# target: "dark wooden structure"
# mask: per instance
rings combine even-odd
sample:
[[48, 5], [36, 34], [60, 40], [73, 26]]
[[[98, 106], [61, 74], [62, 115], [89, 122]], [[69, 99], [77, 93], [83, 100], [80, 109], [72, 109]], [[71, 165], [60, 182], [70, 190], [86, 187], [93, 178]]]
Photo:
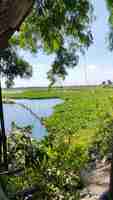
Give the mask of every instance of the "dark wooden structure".
[[[22, 23], [26, 17], [29, 13], [33, 5], [34, 0], [0, 0], [0, 50], [7, 47], [8, 45], [8, 41], [13, 34], [14, 33], [19, 30], [19, 28]], [[3, 111], [2, 97], [1, 82], [0, 85], [0, 119], [1, 125], [0, 142], [0, 164], [2, 165], [1, 163], [4, 163], [5, 168], [8, 168], [7, 163], [7, 143], [6, 139], [4, 122]]]
[[[8, 47], [8, 41], [13, 34], [17, 31], [18, 31], [20, 26], [29, 13], [33, 5], [34, 1], [35, 0], [0, 0], [0, 50]], [[8, 171], [7, 154], [7, 139], [5, 133], [4, 119], [3, 112], [2, 93], [1, 84], [1, 80], [0, 83], [0, 122], [1, 126], [0, 139], [0, 167], [3, 171], [0, 172], [0, 175], [10, 175], [18, 172], [19, 171], [24, 170], [22, 169], [17, 169], [12, 172], [10, 172]], [[8, 200], [3, 191], [0, 185], [0, 198], [5, 199], [3, 200]], [[2, 165], [3, 163], [3, 167], [6, 169], [2, 169]]]
[[7, 47], [9, 38], [10, 38], [15, 31], [18, 31], [21, 24], [30, 11], [30, 8], [31, 10], [33, 4], [33, 0], [0, 0], [0, 48], [3, 48]]

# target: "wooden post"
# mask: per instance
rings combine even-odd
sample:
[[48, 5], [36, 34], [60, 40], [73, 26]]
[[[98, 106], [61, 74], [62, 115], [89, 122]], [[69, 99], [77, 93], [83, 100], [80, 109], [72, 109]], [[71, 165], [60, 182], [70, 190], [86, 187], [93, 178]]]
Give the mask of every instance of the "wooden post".
[[0, 115], [1, 129], [1, 143], [0, 141], [1, 147], [1, 152], [0, 153], [3, 153], [3, 160], [4, 166], [7, 170], [8, 167], [7, 158], [7, 140], [6, 142], [7, 138], [6, 140], [5, 128], [4, 121], [3, 108], [2, 95], [1, 80], [0, 81]]

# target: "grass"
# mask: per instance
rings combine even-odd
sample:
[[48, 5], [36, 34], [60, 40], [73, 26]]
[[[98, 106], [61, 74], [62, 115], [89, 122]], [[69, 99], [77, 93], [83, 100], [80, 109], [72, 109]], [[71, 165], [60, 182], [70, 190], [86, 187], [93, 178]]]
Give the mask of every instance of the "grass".
[[[35, 99], [52, 98], [56, 97], [65, 100], [62, 104], [55, 106], [53, 115], [48, 118], [44, 118], [44, 123], [48, 131], [48, 137], [40, 141], [36, 141], [37, 157], [39, 161], [38, 168], [33, 168], [31, 174], [31, 169], [26, 171], [30, 174], [27, 175], [33, 183], [35, 182], [43, 184], [42, 191], [45, 187], [45, 182], [47, 187], [47, 191], [51, 191], [56, 194], [56, 191], [61, 194], [65, 194], [67, 199], [75, 197], [71, 199], [77, 199], [76, 195], [82, 187], [83, 189], [84, 183], [80, 177], [80, 173], [83, 168], [86, 168], [90, 161], [90, 157], [89, 153], [91, 149], [95, 147], [95, 139], [98, 134], [101, 135], [101, 140], [103, 140], [103, 127], [109, 132], [109, 126], [112, 132], [112, 128], [111, 124], [108, 124], [109, 118], [102, 118], [107, 114], [112, 113], [113, 101], [113, 88], [108, 88], [96, 87], [90, 88], [84, 87], [86, 88], [54, 89], [49, 91], [47, 90], [31, 89], [23, 90], [20, 94], [20, 92], [7, 93], [5, 92], [3, 96], [6, 98], [24, 98]], [[23, 186], [23, 179], [19, 181], [14, 179], [13, 181], [13, 185], [17, 185], [18, 187]], [[105, 123], [102, 127], [102, 132], [98, 132], [101, 123], [102, 124]], [[106, 144], [101, 142], [102, 146]], [[25, 178], [25, 183], [27, 183]], [[12, 186], [12, 178], [11, 181]], [[15, 143], [18, 144], [18, 142]]]
[[20, 92], [18, 92], [15, 90], [8, 92], [9, 91], [4, 91], [3, 94], [3, 98], [6, 97], [12, 98], [15, 99], [27, 99], [25, 98], [30, 99], [42, 99], [53, 98], [57, 98], [61, 95], [58, 94], [60, 94], [60, 90], [55, 89], [53, 90], [43, 89], [45, 90], [36, 89], [38, 90], [34, 89], [31, 90], [30, 88], [29, 90], [27, 89], [22, 90], [22, 88]]
[[81, 143], [87, 146], [90, 144], [94, 137], [96, 131], [101, 120], [101, 116], [102, 116], [107, 112], [111, 112], [112, 110], [112, 105], [111, 101], [113, 94], [113, 89], [111, 88], [93, 87], [94, 88], [83, 87], [85, 88], [81, 88], [59, 89], [44, 90], [36, 89], [25, 89], [21, 92], [17, 93], [13, 91], [13, 93], [9, 93], [5, 92], [2, 97], [17, 98], [42, 99], [47, 98], [60, 98], [64, 100], [64, 103], [55, 107], [55, 111], [53, 115], [50, 117], [44, 120], [45, 125], [47, 128], [50, 136], [51, 134], [54, 139], [54, 142], [57, 143], [61, 140], [60, 139], [62, 136], [66, 142], [67, 138], [71, 137], [73, 141], [71, 142], [80, 143]]

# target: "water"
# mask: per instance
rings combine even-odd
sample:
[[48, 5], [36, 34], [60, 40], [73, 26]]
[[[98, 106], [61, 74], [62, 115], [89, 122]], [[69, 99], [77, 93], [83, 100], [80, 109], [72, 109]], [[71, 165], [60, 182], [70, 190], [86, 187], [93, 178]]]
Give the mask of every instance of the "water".
[[[27, 110], [19, 105], [15, 104], [5, 104], [3, 105], [4, 111], [4, 116], [6, 133], [9, 134], [10, 134], [11, 130], [11, 123], [14, 122], [19, 126], [22, 127], [29, 125], [32, 125], [32, 137], [40, 139], [41, 138], [45, 135], [47, 135], [47, 131], [45, 127], [41, 124], [39, 120]], [[23, 99], [21, 100], [16, 100], [17, 103], [26, 105], [28, 107], [36, 114], [40, 117], [46, 117], [50, 116], [53, 112], [54, 110], [54, 106], [63, 102], [61, 99], [53, 99], [35, 100], [29, 100]]]

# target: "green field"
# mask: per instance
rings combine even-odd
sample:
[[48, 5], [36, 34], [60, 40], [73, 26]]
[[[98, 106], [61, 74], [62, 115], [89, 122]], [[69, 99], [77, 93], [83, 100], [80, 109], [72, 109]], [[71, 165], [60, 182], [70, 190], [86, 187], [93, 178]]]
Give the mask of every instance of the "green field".
[[78, 87], [80, 88], [56, 89], [49, 89], [51, 90], [46, 89], [40, 90], [42, 89], [24, 89], [24, 90], [20, 92], [16, 92], [15, 90], [11, 93], [5, 91], [3, 94], [4, 97], [15, 98], [26, 98], [33, 99], [54, 98], [60, 98], [64, 100], [64, 104], [56, 106], [54, 110], [55, 111], [53, 115], [48, 119], [45, 119], [45, 125], [48, 129], [49, 135], [54, 135], [54, 139], [59, 141], [62, 134], [65, 138], [70, 135], [72, 139], [72, 142], [77, 141], [78, 144], [78, 137], [84, 144], [85, 145], [86, 145], [92, 137], [97, 129], [100, 122], [100, 115], [103, 116], [106, 112], [110, 112], [112, 111], [112, 107], [113, 89], [111, 88], [93, 87]]
[[[48, 194], [60, 195], [64, 195], [64, 199], [69, 199], [69, 195], [74, 199], [80, 199], [77, 197], [75, 198], [75, 191], [79, 191], [80, 188], [82, 188], [82, 183], [79, 175], [82, 168], [86, 167], [90, 161], [89, 150], [98, 146], [99, 147], [98, 151], [100, 152], [101, 156], [105, 156], [106, 152], [109, 151], [109, 145], [107, 138], [112, 133], [113, 129], [112, 121], [113, 113], [113, 89], [108, 87], [109, 88], [97, 87], [81, 87], [77, 88], [71, 88], [53, 89], [49, 90], [45, 89], [44, 90], [36, 89], [25, 89], [20, 92], [12, 91], [14, 92], [6, 92], [2, 95], [5, 97], [12, 98], [27, 98], [31, 99], [44, 98], [52, 98], [56, 97], [64, 100], [64, 102], [60, 105], [55, 106], [53, 115], [48, 118], [43, 119], [43, 122], [48, 131], [48, 136], [43, 139], [44, 140], [38, 142], [39, 148], [41, 152], [41, 159], [42, 157], [42, 152], [49, 159], [41, 161], [41, 167], [39, 167], [38, 172], [35, 170], [36, 173], [39, 173], [37, 180], [41, 180], [42, 188], [44, 187], [44, 182], [45, 184], [47, 180], [47, 188], [44, 190], [50, 190]], [[47, 173], [48, 175], [48, 169], [51, 174], [52, 178], [48, 179], [44, 174]], [[34, 168], [31, 176], [31, 180], [35, 181], [34, 174]], [[14, 179], [14, 183], [16, 184], [16, 180]], [[42, 168], [43, 165], [47, 167]], [[57, 189], [58, 194], [55, 193]], [[18, 181], [16, 185], [19, 185]]]
[[112, 112], [112, 104], [113, 90], [112, 88], [92, 87], [83, 87], [73, 88], [69, 87], [71, 88], [51, 89], [49, 90], [45, 88], [44, 90], [33, 88], [35, 89], [28, 89], [20, 90], [20, 92], [16, 92], [16, 90], [13, 90], [13, 92], [7, 92], [3, 93], [4, 98], [5, 97], [14, 98], [27, 98], [32, 99], [55, 98], [60, 98], [64, 100], [64, 104], [56, 106], [54, 110], [55, 111], [53, 115], [49, 118], [44, 120], [45, 125], [48, 129], [49, 137], [51, 134], [54, 140], [54, 144], [56, 141], [57, 145], [61, 139], [61, 137], [64, 137], [64, 140], [67, 141], [67, 138], [70, 137], [70, 142], [73, 143], [79, 143], [79, 142], [86, 146], [90, 143], [98, 128], [99, 124], [101, 120], [100, 118], [106, 114], [104, 113], [108, 113]]

